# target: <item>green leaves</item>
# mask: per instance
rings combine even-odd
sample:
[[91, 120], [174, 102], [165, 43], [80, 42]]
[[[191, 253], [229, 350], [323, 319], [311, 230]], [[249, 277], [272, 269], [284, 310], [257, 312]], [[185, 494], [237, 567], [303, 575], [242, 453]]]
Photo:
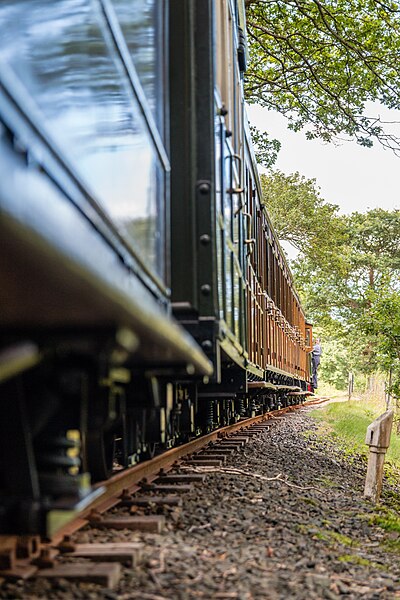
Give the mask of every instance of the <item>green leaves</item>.
[[390, 108], [400, 108], [400, 12], [398, 3], [371, 0], [246, 0], [246, 9], [251, 61], [245, 84], [247, 100], [277, 111], [287, 116], [290, 128], [296, 131], [305, 128], [307, 137], [311, 139], [317, 137], [327, 141], [343, 135], [356, 139], [359, 144], [370, 147], [376, 138], [386, 147], [400, 151], [400, 140], [385, 131], [384, 125], [378, 118], [365, 116], [365, 106], [368, 101], [377, 101]]
[[288, 242], [303, 255], [311, 257], [317, 262], [324, 260], [331, 255], [331, 251], [336, 239], [342, 239], [343, 234], [341, 221], [338, 216], [338, 206], [324, 201], [314, 179], [307, 179], [298, 173], [287, 175], [277, 170], [268, 175], [261, 175], [261, 184], [263, 192], [263, 198], [271, 217], [278, 236], [282, 240]]
[[347, 344], [343, 344], [342, 340], [336, 339], [327, 340], [326, 337], [323, 347], [323, 358], [321, 361], [320, 372], [320, 376], [323, 381], [332, 385], [338, 389], [346, 389], [348, 382], [348, 375], [351, 363], [351, 355], [350, 350]]
[[[387, 124], [366, 114], [366, 103], [376, 101], [389, 108], [400, 109], [400, 7], [398, 2], [374, 0], [245, 0], [251, 61], [245, 84], [248, 103], [256, 103], [286, 115], [292, 131], [305, 130], [306, 137], [331, 141], [338, 137], [354, 139], [367, 148], [376, 141], [400, 154], [400, 139], [384, 129]], [[332, 352], [336, 357], [331, 366], [333, 379], [343, 379], [347, 362], [364, 371], [380, 367], [396, 373], [394, 387], [400, 391], [400, 211], [372, 210], [347, 216], [339, 215], [337, 206], [324, 201], [314, 180], [308, 180], [296, 173], [288, 176], [276, 171], [261, 178], [265, 201], [279, 238], [290, 243], [299, 252], [292, 268], [309, 317], [334, 341]], [[270, 169], [280, 148], [276, 141], [253, 130], [259, 158]], [[346, 346], [344, 356], [340, 349]]]
[[393, 389], [400, 393], [400, 211], [371, 210], [365, 213], [354, 213], [350, 215], [339, 215], [337, 206], [324, 201], [314, 180], [309, 180], [296, 173], [287, 176], [277, 170], [268, 176], [261, 176], [264, 199], [279, 239], [291, 243], [298, 251], [297, 257], [291, 264], [297, 287], [309, 318], [319, 329], [318, 333], [323, 338], [325, 366], [321, 367], [325, 380], [340, 386], [347, 380], [346, 370], [368, 373], [378, 370], [393, 371]]
[[397, 288], [393, 288], [393, 284], [389, 278], [385, 278], [380, 284], [378, 290], [371, 290], [368, 295], [368, 305], [359, 321], [360, 328], [369, 338], [374, 340], [374, 352], [381, 369], [391, 373], [391, 391], [398, 399], [400, 396], [400, 287], [397, 281]]
[[257, 163], [267, 169], [272, 168], [276, 161], [281, 147], [280, 141], [276, 139], [270, 139], [267, 133], [259, 131], [255, 126], [250, 126], [251, 135]]

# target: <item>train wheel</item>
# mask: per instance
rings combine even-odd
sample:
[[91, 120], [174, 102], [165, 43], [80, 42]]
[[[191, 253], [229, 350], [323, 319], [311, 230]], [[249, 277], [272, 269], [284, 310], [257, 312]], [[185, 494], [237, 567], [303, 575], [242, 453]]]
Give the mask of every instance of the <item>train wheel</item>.
[[[92, 481], [101, 481], [110, 477], [117, 457], [124, 467], [126, 460], [126, 451], [125, 447], [126, 427], [124, 416], [126, 411], [124, 390], [117, 386], [96, 389], [97, 393], [92, 395], [89, 399], [86, 412], [85, 443], [84, 441], [85, 466], [91, 475]], [[117, 439], [119, 443], [119, 452], [117, 452]]]
[[146, 450], [142, 453], [142, 457], [146, 460], [148, 460], [154, 458], [155, 455], [157, 450], [157, 444], [155, 443], [148, 443], [146, 447]]
[[88, 468], [93, 481], [101, 481], [109, 478], [113, 470], [115, 454], [115, 434], [112, 430], [111, 432], [91, 430], [87, 432], [86, 441], [86, 456]]

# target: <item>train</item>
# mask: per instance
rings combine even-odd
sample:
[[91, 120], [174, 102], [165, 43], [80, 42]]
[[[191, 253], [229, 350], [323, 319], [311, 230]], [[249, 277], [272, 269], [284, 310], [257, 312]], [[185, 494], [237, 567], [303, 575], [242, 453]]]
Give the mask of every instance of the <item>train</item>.
[[74, 511], [81, 510], [101, 492], [100, 483], [116, 472], [214, 429], [273, 409], [301, 402], [312, 390], [310, 367], [313, 327], [308, 324], [287, 263], [264, 204], [246, 114], [243, 86], [248, 57], [244, 0], [57, 0], [1, 0], [0, 13], [0, 534], [52, 535]]

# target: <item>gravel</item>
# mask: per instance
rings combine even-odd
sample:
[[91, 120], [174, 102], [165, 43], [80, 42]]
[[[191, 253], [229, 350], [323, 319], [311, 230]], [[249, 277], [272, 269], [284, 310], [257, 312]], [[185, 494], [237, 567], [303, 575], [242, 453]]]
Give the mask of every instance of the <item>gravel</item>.
[[[317, 435], [315, 422], [310, 416], [310, 409], [303, 409], [270, 421], [270, 427], [228, 458], [226, 467], [241, 470], [241, 474], [225, 473], [222, 469], [208, 474], [204, 483], [194, 485], [192, 491], [183, 496], [183, 506], [160, 509], [167, 517], [167, 531], [161, 535], [84, 529], [74, 535], [77, 542], [124, 541], [142, 541], [144, 560], [138, 568], [126, 568], [117, 590], [103, 589], [93, 584], [72, 584], [63, 580], [52, 582], [38, 580], [25, 583], [2, 583], [0, 598], [109, 599], [172, 600], [219, 599], [252, 600], [297, 599], [318, 600], [339, 598], [375, 600], [400, 598], [400, 563], [398, 554], [390, 553], [385, 544], [396, 539], [397, 532], [388, 532], [370, 523], [376, 508], [362, 498], [366, 466], [365, 459], [357, 456], [347, 456], [329, 438]], [[383, 503], [400, 499], [400, 489], [385, 481]]]

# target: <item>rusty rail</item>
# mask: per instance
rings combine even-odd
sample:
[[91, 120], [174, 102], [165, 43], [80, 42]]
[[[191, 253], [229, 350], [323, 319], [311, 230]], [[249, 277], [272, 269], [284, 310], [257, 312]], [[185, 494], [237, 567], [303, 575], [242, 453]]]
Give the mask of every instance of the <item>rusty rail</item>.
[[[62, 548], [70, 545], [69, 536], [88, 524], [106, 526], [108, 522], [110, 527], [129, 526], [126, 522], [136, 520], [131, 517], [126, 518], [102, 517], [108, 510], [121, 503], [135, 503], [131, 495], [152, 488], [161, 489], [163, 481], [171, 482], [175, 478], [175, 483], [189, 477], [186, 475], [167, 474], [181, 462], [193, 463], [201, 458], [203, 464], [224, 460], [232, 449], [244, 444], [244, 439], [256, 433], [251, 426], [267, 421], [285, 413], [292, 412], [304, 406], [310, 406], [325, 400], [315, 399], [303, 403], [242, 420], [234, 424], [226, 426], [183, 445], [172, 449], [152, 459], [120, 472], [96, 487], [104, 487], [105, 492], [75, 518], [59, 529], [52, 539], [40, 544], [39, 536], [0, 536], [0, 576], [13, 579], [24, 579], [37, 576], [40, 569], [40, 576], [53, 577], [62, 572], [64, 567], [53, 569], [57, 562], [56, 558]], [[108, 556], [136, 550], [123, 544], [106, 544], [104, 548], [91, 545], [87, 548], [79, 544], [76, 553], [89, 552]], [[85, 570], [82, 565], [78, 565], [78, 571], [72, 571], [78, 578], [106, 576], [106, 583], [114, 577], [116, 573], [97, 573], [90, 567]], [[143, 517], [148, 520], [140, 525], [148, 528], [160, 525], [157, 520], [165, 517], [152, 517], [154, 522], [147, 522], [151, 517]], [[207, 446], [220, 441], [223, 445], [213, 446], [204, 452]], [[231, 435], [243, 430], [243, 438]], [[202, 456], [189, 457], [203, 449]], [[189, 486], [181, 485], [182, 490]], [[176, 497], [169, 501], [177, 501]], [[140, 500], [146, 500], [143, 495]], [[154, 484], [155, 479], [160, 483]]]

